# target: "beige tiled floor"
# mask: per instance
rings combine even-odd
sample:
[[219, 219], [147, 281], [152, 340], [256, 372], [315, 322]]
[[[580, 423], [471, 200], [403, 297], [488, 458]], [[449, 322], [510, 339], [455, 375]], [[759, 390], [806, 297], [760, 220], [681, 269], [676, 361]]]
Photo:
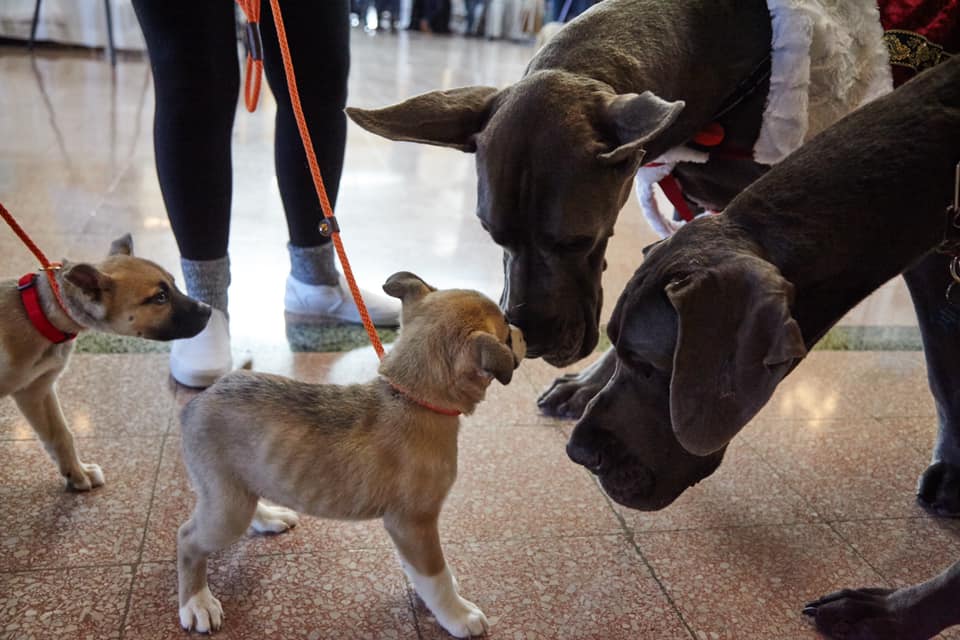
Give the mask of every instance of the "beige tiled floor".
[[[571, 425], [538, 416], [533, 398], [557, 372], [539, 362], [526, 362], [508, 388], [494, 388], [476, 415], [463, 421], [460, 477], [442, 518], [442, 536], [465, 595], [486, 610], [494, 638], [815, 638], [799, 611], [804, 601], [840, 587], [910, 583], [927, 577], [960, 556], [960, 525], [930, 518], [913, 504], [913, 486], [929, 455], [935, 420], [920, 353], [816, 352], [785, 382], [770, 404], [733, 445], [721, 470], [661, 513], [637, 513], [611, 504], [587, 472], [567, 461], [563, 448]], [[190, 394], [169, 384], [165, 355], [78, 355], [58, 385], [83, 458], [103, 465], [108, 484], [89, 494], [68, 494], [28, 426], [8, 399], [0, 401], [0, 638], [183, 638], [176, 617], [175, 532], [194, 502], [180, 460], [176, 410]], [[17, 48], [0, 48], [0, 201], [13, 210], [52, 256], [97, 257], [117, 233], [133, 230], [139, 251], [177, 271], [177, 257], [156, 184], [150, 139], [153, 96], [146, 63], [125, 55], [114, 73], [100, 57], [83, 53], [42, 51], [34, 60]], [[381, 526], [308, 520], [286, 535], [248, 537], [211, 561], [211, 583], [227, 610], [225, 638], [423, 638], [445, 637], [403, 580]], [[500, 256], [473, 216], [475, 181], [471, 156], [448, 150], [388, 143], [352, 127], [339, 214], [358, 275], [372, 286], [397, 269], [413, 270], [442, 286], [470, 286], [497, 296], [501, 285]], [[280, 284], [286, 272], [282, 217], [272, 169], [269, 101], [256, 115], [238, 114], [234, 150], [237, 175], [231, 249], [234, 267], [231, 307], [238, 348], [253, 352], [256, 368], [322, 382], [338, 354], [290, 354], [284, 335]], [[377, 106], [426, 89], [469, 83], [505, 84], [521, 74], [531, 48], [516, 44], [410, 36], [371, 38], [355, 33], [351, 104]], [[632, 200], [620, 218], [605, 279], [608, 307], [639, 261], [639, 248], [651, 239]], [[909, 324], [914, 322], [900, 283], [893, 283], [846, 320], [858, 324]], [[31, 258], [8, 233], [0, 231], [0, 267], [11, 277], [34, 267]]]

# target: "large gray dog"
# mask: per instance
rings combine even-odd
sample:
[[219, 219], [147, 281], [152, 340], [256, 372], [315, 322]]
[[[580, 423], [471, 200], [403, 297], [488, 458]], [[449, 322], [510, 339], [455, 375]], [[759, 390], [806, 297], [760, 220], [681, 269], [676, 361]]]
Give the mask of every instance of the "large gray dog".
[[[525, 332], [529, 357], [541, 357], [556, 365], [566, 365], [588, 355], [597, 346], [604, 252], [619, 211], [629, 195], [634, 175], [645, 158], [655, 158], [689, 140], [711, 120], [724, 126], [729, 148], [751, 148], [759, 136], [770, 81], [755, 72], [771, 54], [771, 16], [765, 0], [605, 0], [560, 31], [532, 60], [523, 78], [508, 88], [470, 87], [428, 93], [380, 110], [347, 109], [359, 125], [389, 138], [446, 146], [477, 153], [478, 215], [494, 240], [504, 248], [505, 287], [501, 303], [511, 321]], [[920, 318], [931, 383], [940, 415], [941, 433], [932, 465], [921, 479], [920, 496], [925, 506], [938, 513], [960, 515], [960, 400], [951, 390], [960, 386], [960, 334], [939, 322], [945, 261], [933, 255], [913, 265], [904, 273]], [[679, 163], [675, 171], [687, 197], [706, 208], [719, 210], [768, 168], [747, 158], [719, 154], [705, 163]], [[539, 402], [545, 413], [577, 417], [612, 374], [617, 360], [612, 350], [580, 376], [560, 378]], [[660, 478], [656, 495], [623, 499], [636, 508], [662, 508], [683, 489]]]
[[[541, 357], [558, 366], [573, 363], [592, 352], [597, 343], [604, 253], [619, 211], [630, 194], [633, 178], [644, 157], [653, 158], [691, 138], [771, 50], [771, 24], [764, 0], [606, 0], [561, 30], [532, 60], [523, 79], [508, 88], [470, 87], [428, 93], [388, 108], [373, 110], [347, 109], [349, 116], [364, 128], [389, 138], [446, 146], [477, 154], [478, 216], [494, 240], [505, 249], [504, 266], [507, 284], [501, 302], [511, 320], [527, 334], [528, 357]], [[686, 183], [687, 193], [720, 208], [764, 170], [750, 161], [730, 160], [688, 169], [713, 179]], [[761, 85], [723, 119], [730, 143], [749, 148], [756, 137], [767, 90]], [[717, 62], [704, 74], [704, 60]]]
[[[905, 271], [919, 310], [930, 377], [942, 423], [932, 465], [923, 476], [919, 498], [922, 504], [948, 516], [960, 514], [960, 496], [956, 491], [960, 461], [957, 415], [960, 320], [946, 293], [951, 281], [947, 256], [935, 252], [946, 245], [960, 251], [960, 211], [946, 212], [955, 195], [955, 169], [960, 161], [960, 55], [850, 115], [802, 147], [735, 198], [721, 215], [700, 218], [651, 248], [618, 302], [608, 329], [619, 360], [611, 380], [589, 405], [567, 444], [570, 457], [593, 470], [612, 499], [639, 509], [659, 509], [669, 504], [689, 486], [716, 470], [730, 441], [768, 400], [778, 383], [846, 312], [887, 280]], [[959, 563], [932, 581], [902, 591], [870, 590], [837, 593], [808, 606], [820, 629], [834, 637], [899, 639], [929, 638], [948, 625], [960, 624], [960, 567]]]
[[[610, 353], [581, 376], [561, 380], [540, 400], [545, 412], [578, 416], [597, 391], [610, 381], [575, 430], [568, 449], [573, 459], [596, 471], [613, 499], [634, 508], [659, 510], [719, 466], [726, 443], [769, 397], [777, 383], [844, 312], [886, 280], [903, 271], [917, 309], [941, 428], [931, 465], [920, 480], [919, 500], [935, 513], [960, 516], [960, 348], [960, 329], [943, 297], [949, 280], [946, 257], [927, 252], [942, 239], [943, 211], [952, 192], [952, 164], [960, 159], [959, 61], [907, 86], [914, 100], [893, 97], [868, 110], [777, 171], [736, 202], [751, 226], [741, 230], [730, 215], [702, 220], [655, 249], [618, 304], [609, 332], [620, 353]], [[349, 112], [360, 125], [390, 138], [443, 145], [477, 153], [479, 218], [503, 249], [506, 284], [502, 304], [528, 338], [528, 355], [565, 365], [589, 353], [596, 344], [603, 254], [619, 210], [643, 157], [656, 157], [690, 139], [719, 113], [730, 144], [748, 149], [757, 138], [768, 87], [762, 77], [743, 88], [770, 50], [771, 20], [763, 0], [607, 0], [562, 30], [532, 61], [523, 79], [507, 89], [475, 87], [425, 94], [384, 110]], [[920, 588], [924, 609], [909, 610], [884, 593], [862, 592], [821, 602], [813, 610], [822, 629], [833, 634], [835, 621], [874, 623], [888, 614], [923, 615], [940, 628], [955, 621], [956, 607], [941, 606], [960, 591], [960, 568]], [[748, 159], [719, 157], [704, 164], [678, 164], [676, 171], [688, 197], [708, 208], [721, 209], [767, 168]], [[696, 376], [685, 387], [700, 391], [680, 405], [671, 401], [671, 382], [689, 375], [698, 339], [725, 394]], [[882, 620], [871, 637], [923, 637], [929, 627], [912, 623], [909, 633]], [[694, 326], [709, 305], [711, 334], [696, 334]], [[684, 280], [670, 267], [683, 260], [696, 261]], [[850, 127], [871, 127], [871, 116], [888, 128], [872, 135]], [[717, 304], [715, 295], [741, 300], [744, 305]], [[743, 350], [721, 354], [716, 346], [739, 344]], [[701, 374], [708, 363], [694, 360]]]

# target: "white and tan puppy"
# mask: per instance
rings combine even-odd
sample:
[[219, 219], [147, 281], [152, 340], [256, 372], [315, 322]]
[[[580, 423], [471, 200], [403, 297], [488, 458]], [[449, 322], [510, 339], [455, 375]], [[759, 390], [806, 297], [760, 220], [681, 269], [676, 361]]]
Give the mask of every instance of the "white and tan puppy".
[[172, 276], [157, 264], [133, 256], [132, 238], [127, 234], [112, 243], [108, 257], [98, 264], [66, 262], [54, 273], [64, 306], [59, 305], [45, 273], [29, 274], [20, 279], [0, 281], [0, 396], [11, 396], [55, 462], [69, 489], [84, 491], [104, 484], [103, 472], [97, 464], [81, 462], [75, 447], [74, 439], [61, 410], [54, 384], [67, 365], [74, 346], [73, 338], [80, 332], [89, 329], [119, 335], [134, 336], [163, 341], [194, 336], [205, 327], [211, 312], [210, 307], [187, 297], [177, 289]]
[[458, 638], [485, 633], [487, 620], [477, 606], [459, 596], [455, 578], [446, 564], [439, 540], [437, 517], [456, 476], [459, 415], [472, 413], [494, 378], [506, 385], [526, 353], [522, 333], [508, 324], [498, 305], [475, 290], [435, 290], [413, 274], [402, 272], [389, 277], [383, 291], [402, 300], [402, 332], [373, 381], [360, 385], [309, 384], [274, 375], [239, 371], [228, 375], [190, 402], [181, 414], [184, 460], [198, 497], [192, 517], [180, 527], [178, 536], [179, 614], [182, 627], [204, 632], [220, 628], [223, 618], [222, 607], [206, 585], [206, 560], [208, 555], [231, 544], [250, 527], [258, 531], [280, 532], [297, 523], [296, 512], [258, 502], [260, 497], [313, 516], [352, 520], [381, 518], [397, 549], [403, 568], [421, 598], [446, 630]]

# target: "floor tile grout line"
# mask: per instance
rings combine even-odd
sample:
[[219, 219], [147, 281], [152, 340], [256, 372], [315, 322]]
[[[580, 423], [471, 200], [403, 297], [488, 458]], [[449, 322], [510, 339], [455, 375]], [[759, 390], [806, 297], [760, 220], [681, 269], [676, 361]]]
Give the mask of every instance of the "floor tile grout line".
[[752, 529], [795, 527], [851, 523], [913, 521], [927, 521], [938, 522], [942, 520], [931, 516], [917, 515], [919, 516], [897, 516], [874, 518], [824, 519], [813, 521], [799, 521], [759, 523], [740, 525], [714, 526], [703, 527], [694, 525], [670, 528], [635, 530], [638, 535], [673, 533], [683, 533], [693, 531], [738, 531]]
[[747, 445], [774, 474], [778, 478], [783, 482], [787, 489], [796, 494], [801, 500], [809, 508], [821, 519], [821, 523], [829, 528], [854, 554], [858, 558], [885, 581], [890, 582], [886, 575], [878, 570], [845, 536], [843, 536], [834, 524], [835, 520], [831, 521], [811, 504], [803, 494], [802, 494], [780, 474], [779, 470], [757, 449], [753, 447], [748, 443]]
[[[127, 441], [140, 439], [143, 440], [157, 440], [166, 437], [166, 431], [153, 434], [121, 434], [107, 435], [85, 436], [75, 436], [74, 441], [79, 443], [104, 441], [113, 442], [120, 440]], [[29, 437], [19, 438], [8, 438], [0, 437], [0, 443], [40, 442], [37, 436], [33, 435]]]
[[852, 415], [836, 415], [829, 417], [808, 417], [789, 415], [764, 416], [755, 421], [748, 423], [754, 425], [793, 423], [836, 423], [853, 424], [867, 422], [907, 419], [927, 418], [936, 419], [936, 414], [878, 414], [872, 413], [859, 413]]
[[[534, 537], [520, 535], [513, 537], [464, 540], [444, 540], [444, 546], [480, 545], [526, 542], [524, 543], [538, 543], [556, 540], [574, 540], [610, 537], [618, 537], [623, 531], [610, 531], [552, 536]], [[252, 560], [263, 558], [297, 558], [315, 556], [320, 556], [331, 553], [353, 553], [383, 551], [389, 551], [394, 548], [390, 543], [379, 546], [345, 547], [340, 548], [328, 547], [319, 550], [301, 551], [281, 551], [266, 553], [244, 554], [247, 559]], [[140, 564], [167, 564], [175, 562], [175, 559], [148, 559], [141, 560]], [[217, 556], [221, 551], [211, 555], [214, 560], [219, 560], [223, 558]], [[113, 565], [93, 565], [97, 566], [115, 566]], [[255, 537], [263, 534], [251, 534]]]
[[826, 523], [830, 530], [846, 544], [854, 554], [887, 583], [885, 586], [893, 586], [893, 583], [888, 576], [866, 558], [855, 545], [842, 534], [839, 529], [835, 527], [832, 523]]
[[423, 640], [423, 635], [420, 626], [419, 616], [417, 615], [415, 601], [416, 596], [415, 591], [410, 586], [405, 575], [404, 578], [404, 585], [409, 611], [412, 617], [415, 631], [417, 635], [418, 640]]
[[138, 570], [142, 562], [146, 538], [149, 531], [150, 522], [160, 470], [166, 450], [167, 433], [174, 416], [168, 415], [167, 427], [160, 443], [160, 448], [149, 498], [143, 532], [138, 551], [136, 560], [132, 566], [130, 584], [124, 608], [119, 627], [119, 640], [123, 640], [125, 635], [125, 628], [129, 611]]
[[818, 524], [826, 524], [827, 516], [818, 509], [807, 498], [798, 488], [794, 486], [775, 464], [765, 456], [759, 448], [754, 446], [750, 441], [744, 443], [747, 449], [754, 453], [757, 457], [781, 483], [788, 491], [798, 498], [803, 505], [813, 513], [818, 520]]
[[118, 562], [114, 563], [110, 563], [83, 565], [55, 566], [22, 569], [6, 570], [0, 571], [0, 575], [8, 576], [49, 572], [58, 572], [80, 570], [90, 570], [126, 567], [132, 566], [131, 562]]
[[[693, 640], [697, 640], [698, 637], [684, 616], [681, 610], [644, 554], [637, 543], [634, 533], [614, 504], [612, 500], [603, 490], [598, 481], [590, 474], [596, 488], [619, 523], [626, 540], [648, 571], [662, 593], [667, 600], [680, 622]], [[585, 474], [591, 472], [584, 470]]]
[[[737, 531], [756, 529], [781, 529], [791, 527], [814, 527], [850, 523], [930, 521], [935, 523], [941, 520], [928, 516], [916, 516], [894, 517], [871, 519], [857, 519], [808, 522], [763, 523], [746, 525], [707, 527], [681, 527], [668, 529], [630, 530], [634, 537], [661, 535], [675, 533]], [[452, 546], [471, 545], [480, 545], [523, 542], [541, 543], [556, 540], [587, 540], [595, 538], [620, 537], [624, 532], [623, 528], [625, 521], [618, 518], [618, 530], [602, 531], [580, 534], [555, 535], [532, 538], [528, 536], [464, 540], [448, 540], [444, 543]], [[0, 575], [11, 575], [60, 571], [112, 568], [139, 565], [160, 565], [176, 563], [175, 559], [142, 558], [134, 562], [98, 563], [94, 564], [59, 566], [48, 566], [24, 569], [0, 570]], [[326, 553], [355, 552], [367, 552], [389, 550], [391, 545], [386, 544], [381, 546], [359, 546], [306, 551], [284, 551], [246, 555], [249, 560], [256, 560], [262, 558], [295, 558], [322, 555]]]
[[[925, 514], [894, 516], [866, 517], [831, 517], [815, 507], [799, 489], [794, 486], [772, 461], [768, 460], [764, 453], [751, 442], [747, 440], [744, 444], [749, 449], [766, 465], [788, 490], [795, 495], [819, 518], [821, 523], [829, 525], [833, 523], [874, 521], [901, 520], [919, 518], [924, 518]], [[927, 514], [928, 519], [934, 517]]]
[[[538, 537], [520, 536], [505, 538], [496, 538], [465, 540], [448, 540], [444, 543], [451, 546], [472, 545], [481, 545], [524, 542], [541, 543], [556, 540], [587, 540], [595, 538], [604, 538], [619, 537], [623, 530], [611, 530], [588, 533]], [[171, 564], [176, 562], [175, 558], [159, 559], [153, 558], [145, 559], [141, 558], [133, 562], [100, 563], [85, 565], [53, 566], [8, 570], [0, 570], [0, 575], [39, 573], [46, 571], [53, 571], [95, 569], [140, 565], [156, 565]], [[264, 558], [295, 558], [315, 556], [322, 556], [329, 553], [343, 553], [389, 551], [393, 546], [386, 544], [381, 546], [368, 546], [335, 548], [331, 547], [320, 550], [302, 551], [283, 551], [267, 553], [245, 554], [246, 559], [253, 560]], [[651, 533], [662, 533], [659, 531]]]
[[909, 521], [925, 521], [937, 523], [942, 523], [953, 522], [960, 526], [960, 521], [954, 518], [948, 518], [935, 516], [928, 513], [924, 512], [917, 515], [899, 516], [887, 516], [872, 518], [867, 517], [857, 518], [837, 518], [825, 520], [825, 523], [830, 524], [860, 523], [869, 522], [886, 522]]

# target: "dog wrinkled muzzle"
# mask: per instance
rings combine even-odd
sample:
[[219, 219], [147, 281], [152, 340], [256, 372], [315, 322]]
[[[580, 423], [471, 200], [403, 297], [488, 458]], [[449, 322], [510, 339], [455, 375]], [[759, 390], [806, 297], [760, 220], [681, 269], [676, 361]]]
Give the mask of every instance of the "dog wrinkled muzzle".
[[571, 434], [567, 447], [568, 456], [594, 473], [605, 491], [614, 501], [631, 508], [645, 511], [662, 509], [672, 503], [688, 488], [713, 473], [722, 461], [726, 448], [707, 456], [696, 456], [683, 449], [672, 430], [665, 391], [669, 389], [668, 375], [646, 377], [618, 366], [614, 375], [604, 388], [593, 398]]

